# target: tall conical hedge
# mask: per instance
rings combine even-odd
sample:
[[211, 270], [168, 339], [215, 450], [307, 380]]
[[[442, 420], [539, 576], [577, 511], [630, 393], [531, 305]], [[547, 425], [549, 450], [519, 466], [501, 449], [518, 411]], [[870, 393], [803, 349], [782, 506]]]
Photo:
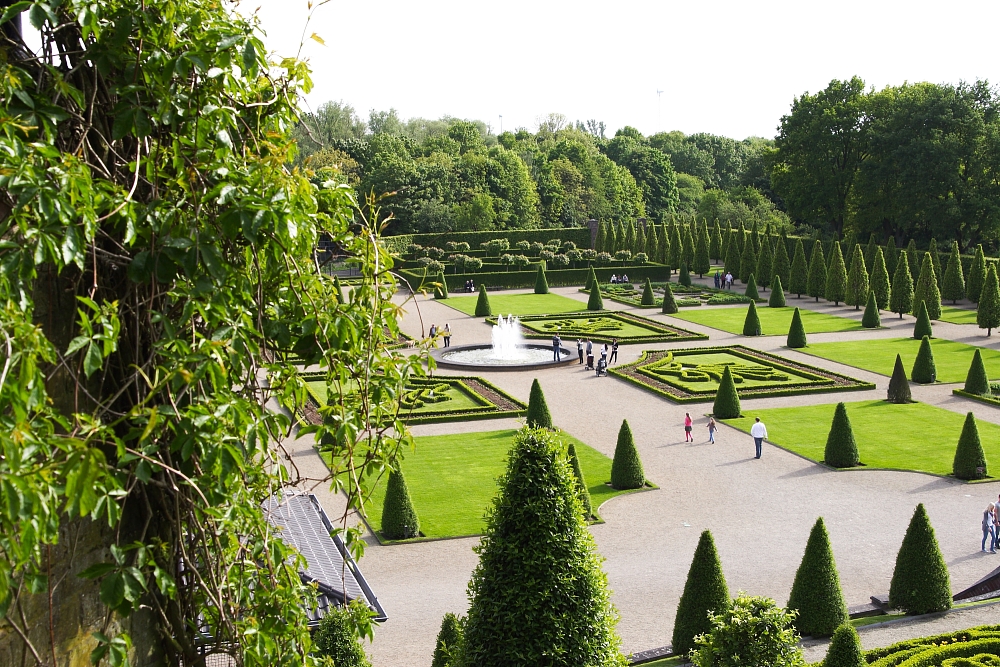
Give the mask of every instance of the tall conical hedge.
[[439, 286], [435, 288], [435, 299], [445, 299], [449, 298], [449, 294], [444, 271], [441, 271], [437, 280]]
[[971, 267], [966, 282], [966, 294], [968, 299], [974, 303], [978, 303], [986, 278], [986, 264], [984, 254], [981, 243], [977, 247]]
[[710, 241], [707, 230], [707, 227], [701, 226], [698, 235], [695, 246], [692, 268], [695, 273], [702, 277], [711, 270], [711, 260], [709, 250]]
[[761, 326], [755, 302], [751, 301], [749, 304], [743, 328], [743, 335], [748, 336], [758, 336], [762, 335]]
[[479, 667], [533, 667], [552, 664], [626, 666], [615, 629], [617, 618], [594, 539], [588, 530], [579, 503], [574, 475], [555, 436], [547, 431], [523, 429], [516, 435], [505, 473], [499, 481], [499, 491], [487, 513], [484, 534], [475, 550], [480, 559], [467, 588], [470, 602], [464, 632], [461, 664]]
[[862, 327], [867, 328], [878, 328], [881, 326], [880, 315], [875, 296], [874, 291], [870, 291], [867, 305], [862, 320]]
[[914, 291], [914, 306], [923, 301], [927, 309], [927, 313], [931, 320], [938, 320], [941, 316], [941, 298], [930, 252], [925, 252], [917, 282]]
[[584, 288], [588, 291], [595, 288], [598, 284], [596, 274], [593, 266], [589, 266], [588, 275]]
[[381, 521], [382, 535], [391, 540], [408, 539], [419, 536], [419, 519], [409, 494], [405, 479], [402, 471], [390, 471], [385, 494]]
[[544, 262], [538, 265], [534, 290], [534, 294], [545, 294], [549, 293], [549, 288], [545, 271], [545, 267]]
[[747, 279], [746, 283], [745, 296], [755, 300], [759, 298], [758, 290], [754, 274], [752, 272]]
[[539, 382], [536, 377], [531, 386], [528, 407], [526, 413], [526, 422], [529, 427], [534, 428], [540, 428], [553, 429], [553, 423], [552, 418]]
[[646, 306], [655, 306], [655, 297], [650, 279], [646, 277], [641, 299], [641, 305]]
[[860, 461], [859, 454], [852, 427], [846, 409], [845, 403], [841, 402], [836, 406], [824, 453], [824, 462], [828, 465], [838, 468], [856, 467]]
[[740, 275], [741, 263], [741, 251], [736, 236], [737, 232], [733, 231], [730, 234], [730, 240], [726, 254], [725, 261], [725, 270], [733, 275], [734, 279], [738, 279]]
[[776, 275], [772, 279], [771, 294], [768, 303], [769, 307], [776, 308], [786, 307], [786, 303], [780, 276]]
[[728, 364], [724, 369], [723, 373], [713, 406], [712, 414], [718, 419], [727, 419], [740, 417], [741, 409], [740, 401], [732, 374]]
[[890, 586], [889, 599], [890, 607], [904, 610], [907, 614], [922, 614], [946, 610], [952, 606], [949, 572], [942, 556], [932, 527], [922, 502], [916, 508], [898, 553]]
[[790, 348], [799, 348], [806, 347], [807, 343], [806, 334], [799, 310], [796, 306], [793, 314], [790, 327], [786, 341], [786, 345]]
[[929, 337], [925, 335], [922, 339], [914, 364], [912, 368], [910, 377], [913, 382], [924, 384], [932, 383], [936, 381], [936, 367], [930, 342]]
[[787, 606], [788, 611], [795, 610], [799, 613], [794, 622], [797, 630], [803, 635], [831, 636], [838, 627], [849, 620], [848, 612], [841, 589], [838, 574], [827, 531], [822, 518], [818, 518], [811, 531], [802, 560], [796, 574]]
[[747, 240], [751, 242], [748, 242], [744, 244], [740, 261], [740, 266], [741, 270], [740, 277], [741, 282], [746, 283], [756, 268], [757, 260], [757, 254], [751, 239]]
[[643, 487], [645, 483], [645, 478], [642, 464], [635, 446], [633, 435], [627, 420], [623, 420], [618, 436], [617, 444], [612, 463], [611, 476], [611, 486], [616, 489], [634, 489]]
[[823, 244], [820, 240], [816, 240], [813, 244], [807, 280], [807, 294], [812, 297], [818, 302], [821, 297], [825, 297], [826, 291], [827, 272], [828, 270], [823, 248]]
[[346, 303], [340, 279], [338, 275], [334, 275], [334, 293], [335, 299], [337, 303], [342, 304]]
[[803, 294], [808, 292], [809, 278], [809, 268], [805, 256], [803, 243], [801, 239], [796, 239], [795, 248], [792, 261], [790, 273], [789, 292], [795, 293], [799, 299]]
[[917, 251], [915, 240], [911, 238], [907, 246], [906, 251], [908, 265], [912, 280], [915, 284], [919, 272], [921, 259], [922, 255]]
[[574, 443], [570, 442], [567, 449], [567, 456], [571, 464], [572, 468], [578, 487], [579, 496], [585, 517], [589, 520], [593, 513], [591, 497], [589, 491]]
[[933, 333], [932, 325], [928, 313], [926, 306], [922, 301], [917, 305], [916, 314], [916, 319], [913, 332], [913, 338], [919, 340], [925, 336], [932, 337]]
[[870, 281], [870, 289], [874, 294], [878, 310], [883, 310], [888, 309], [890, 301], [891, 291], [891, 286], [883, 252], [881, 247], [878, 247], [875, 252]]
[[991, 391], [987, 373], [982, 358], [980, 349], [976, 348], [965, 383], [964, 390], [969, 393], [980, 395], [990, 395]]
[[972, 412], [968, 412], [963, 427], [956, 450], [953, 462], [953, 473], [956, 478], [964, 480], [972, 480], [986, 478], [988, 470], [987, 461], [978, 432], [976, 421]]
[[894, 237], [891, 235], [886, 243], [884, 256], [886, 268], [889, 276], [893, 276], [895, 271], [899, 252], [897, 249]]
[[870, 290], [868, 272], [864, 256], [864, 252], [859, 245], [855, 245], [847, 282], [845, 301], [848, 305], [854, 305], [857, 310], [867, 302]]
[[966, 288], [959, 249], [957, 241], [953, 241], [951, 251], [942, 281], [941, 288], [941, 295], [943, 299], [951, 300], [955, 304], [958, 300], [966, 298]]
[[929, 244], [928, 253], [931, 257], [935, 280], [940, 291], [943, 278], [943, 273], [940, 261], [940, 254], [937, 245], [936, 239], [932, 237]]
[[768, 284], [772, 282], [773, 275], [772, 270], [773, 259], [772, 242], [770, 236], [764, 236], [761, 242], [761, 246], [756, 267], [754, 273], [756, 279], [759, 283], [760, 288], [766, 290]]
[[690, 287], [692, 283], [689, 272], [687, 262], [682, 262], [681, 264], [679, 276], [678, 280], [679, 284], [688, 287]]
[[911, 393], [908, 381], [903, 364], [901, 360], [901, 356], [898, 353], [888, 387], [887, 398], [888, 402], [898, 404], [908, 403], [912, 401]]
[[591, 288], [588, 301], [587, 310], [592, 311], [600, 311], [604, 309], [603, 300], [599, 284], [595, 282], [594, 286]]
[[679, 309], [677, 305], [669, 284], [664, 286], [664, 295], [662, 303], [661, 312], [665, 314], [672, 314], [677, 313]]
[[492, 312], [491, 307], [487, 293], [485, 284], [481, 283], [479, 288], [479, 292], [475, 312], [475, 317], [488, 317], [492, 316]]
[[677, 608], [671, 644], [674, 655], [685, 656], [695, 647], [694, 637], [711, 631], [710, 613], [717, 613], [729, 606], [729, 592], [711, 533], [706, 530], [701, 535], [692, 560], [683, 592]]
[[821, 667], [867, 667], [868, 663], [865, 659], [860, 639], [857, 632], [851, 624], [847, 622], [838, 627], [834, 633], [825, 658]]
[[437, 638], [431, 667], [458, 667], [463, 634], [462, 619], [453, 613], [445, 613]]
[[783, 285], [790, 285], [791, 273], [791, 265], [787, 249], [786, 240], [783, 236], [778, 239], [773, 256], [771, 271], [772, 276], [776, 276], [780, 278]]
[[991, 334], [992, 328], [1000, 327], [1000, 287], [995, 264], [991, 263], [988, 269], [986, 279], [981, 292], [977, 310], [977, 324], [979, 328], [986, 328], [988, 338]]
[[910, 313], [913, 307], [913, 282], [908, 261], [908, 254], [904, 252], [899, 255], [892, 283], [889, 308], [902, 319], [904, 313]]
[[722, 261], [723, 245], [723, 241], [720, 224], [717, 218], [713, 225], [710, 236], [710, 242], [709, 249], [711, 258], [715, 260], [717, 263]]
[[832, 301], [837, 305], [847, 297], [847, 285], [848, 279], [847, 272], [839, 241], [834, 241], [831, 253], [831, 258], [827, 272], [826, 283], [825, 297], [827, 301]]

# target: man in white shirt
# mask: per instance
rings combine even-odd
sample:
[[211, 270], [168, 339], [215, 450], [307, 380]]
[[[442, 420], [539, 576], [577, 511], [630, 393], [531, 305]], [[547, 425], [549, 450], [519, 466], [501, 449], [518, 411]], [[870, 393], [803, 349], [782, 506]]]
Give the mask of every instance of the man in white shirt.
[[761, 422], [759, 417], [757, 417], [750, 430], [750, 434], [754, 438], [756, 450], [756, 459], [760, 459], [762, 454], [762, 443], [767, 437], [767, 433], [766, 426]]

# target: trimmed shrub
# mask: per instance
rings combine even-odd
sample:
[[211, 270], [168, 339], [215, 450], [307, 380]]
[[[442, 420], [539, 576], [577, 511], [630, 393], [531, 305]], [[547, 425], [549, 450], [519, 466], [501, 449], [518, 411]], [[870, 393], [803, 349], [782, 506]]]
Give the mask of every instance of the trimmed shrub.
[[591, 288], [587, 306], [587, 310], [592, 311], [599, 311], [604, 310], [603, 300], [599, 286], [596, 284]]
[[912, 402], [911, 392], [903, 364], [901, 360], [901, 356], [897, 354], [893, 372], [891, 376], [888, 388], [887, 400], [891, 403], [902, 404]]
[[745, 296], [751, 299], [757, 300], [756, 299], [760, 298], [759, 295], [756, 282], [754, 275], [751, 273], [748, 278], [746, 282]]
[[952, 599], [948, 569], [942, 556], [923, 503], [916, 508], [898, 553], [890, 586], [889, 599], [890, 607], [904, 610], [907, 614], [923, 614], [951, 609]]
[[799, 310], [796, 306], [794, 311], [786, 342], [787, 347], [792, 348], [801, 348], [806, 347], [807, 343], [806, 334]]
[[682, 262], [680, 267], [680, 271], [678, 281], [682, 286], [691, 287], [692, 283], [689, 272], [687, 262]]
[[435, 299], [445, 299], [449, 298], [449, 294], [446, 280], [443, 270], [439, 275], [437, 282], [440, 284], [435, 289]]
[[627, 420], [623, 420], [619, 433], [611, 471], [611, 485], [616, 489], [636, 489], [644, 486], [645, 480], [642, 464], [635, 446], [633, 435]]
[[576, 450], [574, 443], [570, 442], [567, 449], [567, 456], [570, 462], [577, 484], [579, 496], [584, 514], [585, 518], [589, 520], [593, 513], [591, 497], [589, 491]]
[[845, 302], [849, 305], [854, 305], [857, 310], [867, 302], [869, 294], [869, 277], [863, 251], [859, 245], [855, 245], [852, 258], [850, 270], [848, 275]]
[[932, 237], [929, 244], [928, 253], [930, 255], [934, 272], [935, 281], [937, 284], [940, 291], [943, 278], [943, 273], [940, 260], [940, 254], [937, 245], [936, 239]]
[[478, 299], [475, 310], [475, 317], [488, 317], [492, 316], [492, 312], [491, 307], [487, 293], [485, 283], [480, 283]]
[[979, 328], [986, 328], [988, 338], [991, 334], [992, 328], [1000, 327], [1000, 287], [997, 276], [996, 265], [991, 263], [988, 269], [986, 279], [980, 295], [977, 311], [977, 324]]
[[870, 289], [874, 294], [878, 310], [883, 310], [889, 307], [891, 288], [889, 277], [883, 253], [881, 247], [876, 247], [870, 280]]
[[968, 412], [963, 427], [957, 447], [953, 462], [953, 473], [956, 478], [964, 480], [984, 479], [987, 475], [987, 461], [981, 443], [975, 418], [972, 412]]
[[547, 281], [544, 267], [544, 263], [538, 264], [534, 289], [534, 294], [547, 294], [549, 291], [549, 287]]
[[838, 574], [827, 531], [822, 518], [818, 518], [811, 531], [800, 566], [797, 571], [786, 609], [798, 612], [794, 623], [797, 630], [803, 635], [822, 636], [832, 635], [837, 628], [849, 620], [848, 612], [841, 589]]
[[337, 303], [342, 304], [346, 303], [340, 279], [338, 275], [334, 275], [334, 293], [335, 299]]
[[943, 299], [952, 300], [954, 305], [959, 300], [965, 298], [966, 292], [966, 288], [959, 249], [957, 241], [953, 241], [951, 251], [942, 281], [941, 288], [941, 296]]
[[695, 636], [707, 633], [711, 630], [710, 614], [720, 613], [729, 606], [729, 592], [711, 533], [707, 529], [701, 535], [692, 560], [683, 592], [677, 608], [671, 642], [674, 655], [683, 656], [695, 648]]
[[875, 296], [874, 291], [870, 291], [867, 305], [862, 320], [862, 327], [867, 328], [878, 328], [881, 326], [880, 315]]
[[916, 318], [913, 334], [913, 338], [919, 340], [925, 336], [932, 337], [933, 333], [932, 325], [927, 310], [926, 306], [922, 301], [917, 305]]
[[392, 470], [390, 473], [386, 488], [381, 525], [382, 532], [385, 537], [391, 540], [407, 539], [419, 536], [419, 519], [409, 494], [405, 479], [401, 471]]
[[966, 294], [968, 299], [974, 303], [978, 303], [986, 278], [986, 265], [984, 253], [980, 243], [976, 249], [971, 267], [966, 282]]
[[702, 226], [699, 230], [696, 240], [692, 267], [695, 273], [702, 277], [711, 270], [711, 261], [709, 249], [710, 242], [707, 231], [707, 227]]
[[712, 414], [719, 419], [727, 419], [740, 417], [741, 409], [740, 401], [731, 372], [729, 365], [724, 368], [723, 373], [713, 406]]
[[676, 302], [669, 284], [664, 286], [664, 297], [662, 303], [661, 312], [665, 314], [672, 314], [677, 313], [679, 309]]
[[462, 619], [450, 612], [445, 614], [436, 641], [431, 667], [458, 667], [461, 654], [461, 648], [463, 632]]
[[904, 313], [910, 313], [913, 307], [913, 283], [908, 261], [908, 253], [902, 252], [899, 256], [893, 278], [890, 299], [890, 310], [898, 314], [901, 320]]
[[760, 249], [757, 264], [754, 273], [755, 277], [759, 282], [760, 288], [766, 290], [768, 284], [772, 282], [772, 271], [773, 259], [772, 242], [770, 236], [764, 236], [761, 241]]
[[914, 308], [923, 300], [927, 309], [927, 313], [931, 320], [939, 320], [941, 315], [941, 298], [930, 252], [925, 252], [917, 282], [914, 291]]
[[914, 382], [922, 384], [928, 384], [936, 381], [936, 367], [933, 356], [933, 352], [930, 343], [929, 337], [925, 335], [922, 339], [920, 347], [912, 369], [910, 378]]
[[537, 379], [534, 379], [530, 390], [529, 401], [526, 413], [526, 423], [531, 428], [543, 428], [550, 429], [554, 428], [552, 418], [548, 408], [543, 392]]
[[722, 261], [723, 243], [720, 225], [718, 219], [716, 219], [711, 230], [710, 243], [710, 247], [709, 247], [711, 258], [718, 262]]
[[828, 465], [838, 468], [856, 467], [860, 463], [858, 448], [853, 434], [853, 430], [847, 413], [845, 403], [841, 402], [837, 404], [826, 444], [824, 455], [824, 462]]
[[[487, 513], [484, 534], [476, 548], [480, 559], [468, 586], [470, 605], [465, 624], [461, 662], [478, 667], [533, 667], [554, 662], [552, 656], [559, 655], [559, 664], [625, 667], [625, 661], [615, 629], [617, 615], [610, 601], [610, 593], [594, 540], [582, 515], [572, 470], [554, 435], [544, 430], [522, 429], [515, 438], [505, 473], [499, 481], [499, 491]], [[525, 604], [525, 600], [546, 601], [542, 604]]]
[[894, 237], [891, 235], [886, 243], [884, 256], [886, 268], [889, 275], [890, 276], [894, 275], [899, 252], [897, 249]]
[[748, 336], [758, 336], [762, 335], [761, 326], [755, 302], [751, 301], [749, 304], [743, 328], [743, 335]]
[[[644, 306], [655, 306], [655, 297], [650, 279], [646, 277], [641, 297], [640, 304]], [[669, 286], [664, 288], [669, 290]]]
[[332, 663], [338, 667], [370, 667], [371, 663], [366, 655], [356, 628], [354, 614], [366, 612], [361, 601], [353, 601], [349, 607], [330, 606], [321, 620], [313, 638], [313, 644], [316, 655], [332, 659]]
[[825, 296], [826, 300], [832, 301], [837, 305], [846, 298], [848, 277], [844, 259], [842, 253], [840, 243], [836, 240], [833, 244], [829, 266], [827, 272]]
[[795, 293], [799, 298], [808, 291], [809, 277], [809, 268], [805, 256], [804, 247], [801, 239], [796, 239], [790, 273], [789, 289], [790, 293]]
[[858, 633], [849, 622], [844, 622], [834, 633], [825, 658], [821, 667], [868, 667]]
[[776, 308], [786, 307], [786, 303], [780, 276], [775, 275], [772, 282], [771, 293], [768, 303], [769, 307]]
[[915, 240], [911, 238], [907, 246], [906, 251], [908, 265], [912, 280], [915, 284], [920, 266], [921, 256], [917, 250]]
[[791, 275], [791, 266], [786, 244], [786, 239], [782, 236], [778, 241], [773, 256], [771, 274], [780, 278], [783, 285], [790, 285]]
[[585, 285], [585, 289], [590, 290], [594, 288], [599, 285], [593, 266], [590, 266], [589, 269]]
[[757, 255], [752, 241], [744, 243], [740, 260], [740, 273], [739, 277], [742, 283], [747, 283], [752, 273], [755, 271], [757, 262]]
[[987, 396], [991, 394], [991, 390], [988, 377], [982, 357], [980, 349], [976, 347], [972, 362], [965, 382], [964, 391], [973, 394]]
[[723, 612], [711, 615], [711, 632], [696, 638], [697, 649], [690, 656], [695, 667], [801, 667], [804, 663], [798, 643], [799, 638], [793, 627], [794, 615], [776, 605], [773, 599], [762, 597], [751, 597], [741, 593]]
[[825, 297], [826, 292], [827, 270], [827, 266], [824, 254], [822, 242], [816, 241], [813, 245], [807, 280], [807, 294], [812, 297], [818, 302], [821, 297]]
[[733, 275], [735, 279], [739, 278], [741, 266], [741, 260], [740, 262], [741, 252], [735, 231], [731, 231], [725, 259], [725, 270]]

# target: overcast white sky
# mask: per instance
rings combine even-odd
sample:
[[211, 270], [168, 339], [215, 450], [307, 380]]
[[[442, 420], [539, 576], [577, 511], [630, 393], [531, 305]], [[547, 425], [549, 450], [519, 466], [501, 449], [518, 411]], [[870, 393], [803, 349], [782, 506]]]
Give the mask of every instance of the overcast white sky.
[[[345, 100], [366, 118], [369, 109], [396, 108], [402, 117], [448, 115], [485, 121], [498, 131], [502, 114], [503, 129], [536, 128], [538, 116], [560, 111], [571, 120], [603, 119], [612, 135], [616, 128], [631, 124], [647, 134], [662, 130], [703, 131], [739, 138], [754, 135], [772, 137], [796, 94], [821, 90], [831, 79], [858, 76], [877, 88], [909, 81], [956, 82], [981, 78], [1000, 83], [997, 37], [1000, 2], [984, 2], [773, 1], [565, 2], [511, 0], [505, 3], [371, 0], [355, 1], [333, 0], [318, 10], [308, 29], [326, 40], [326, 47], [308, 39], [303, 54], [311, 63], [316, 87], [307, 100], [314, 107], [327, 100]], [[244, 0], [240, 11], [250, 12], [257, 6], [269, 47], [281, 55], [295, 55], [308, 14], [307, 0]]]

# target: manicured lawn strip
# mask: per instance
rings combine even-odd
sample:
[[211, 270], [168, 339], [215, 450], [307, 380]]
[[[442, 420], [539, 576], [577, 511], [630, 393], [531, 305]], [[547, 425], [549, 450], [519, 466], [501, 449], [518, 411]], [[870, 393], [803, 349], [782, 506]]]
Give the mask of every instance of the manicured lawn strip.
[[[710, 308], [682, 312], [671, 315], [671, 317], [736, 334], [742, 334], [747, 311], [747, 307], [714, 307]], [[859, 321], [800, 308], [800, 314], [807, 333], [819, 333], [862, 330]], [[793, 307], [780, 308], [760, 307], [757, 310], [761, 323], [761, 329], [764, 335], [787, 335], [794, 311]]]
[[[897, 353], [901, 355], [903, 366], [909, 372], [916, 357], [920, 342], [912, 338], [894, 338], [812, 344], [798, 351], [888, 376], [891, 375]], [[952, 383], [965, 381], [976, 347], [944, 339], [932, 339], [931, 343], [939, 382]], [[987, 348], [980, 348], [989, 377], [1000, 377], [1000, 351]]]
[[[869, 468], [885, 468], [916, 471], [942, 475], [950, 475], [957, 444], [964, 420], [964, 415], [923, 403], [894, 404], [879, 400], [846, 403], [862, 463]], [[767, 426], [769, 441], [817, 462], [822, 461], [835, 404], [747, 411], [744, 417], [724, 422], [748, 433], [755, 417], [759, 417]], [[978, 421], [979, 433], [987, 459], [1000, 469], [1000, 426], [984, 421]], [[996, 477], [999, 469], [989, 471]]]
[[[484, 514], [497, 492], [497, 479], [505, 472], [507, 456], [516, 430], [504, 430], [488, 432], [416, 437], [414, 450], [406, 453], [401, 465], [412, 498], [420, 519], [421, 530], [427, 538], [440, 538], [480, 534], [484, 525]], [[605, 501], [624, 492], [615, 490], [604, 483], [610, 480], [611, 459], [569, 435], [561, 434], [562, 439], [575, 444], [583, 472], [588, 484], [595, 510]], [[384, 477], [375, 490], [365, 512], [371, 527], [376, 530], [380, 527], [385, 483]]]
[[[695, 333], [673, 325], [626, 312], [605, 310], [559, 315], [525, 316], [520, 318], [524, 338], [550, 340], [553, 332], [544, 328], [546, 323], [559, 323], [561, 328], [557, 331], [566, 344], [574, 338], [589, 339], [595, 342], [611, 342], [614, 337], [622, 344], [708, 340], [708, 335]], [[620, 326], [614, 329], [592, 330], [586, 327], [587, 321], [604, 318], [616, 321]], [[582, 326], [575, 329], [572, 325], [572, 320], [579, 320]], [[487, 318], [487, 323], [496, 324], [497, 318]]]
[[[493, 314], [536, 315], [576, 312], [586, 310], [586, 303], [555, 294], [518, 294], [514, 295], [494, 293], [489, 293], [489, 300]], [[460, 311], [470, 316], [474, 315], [478, 296], [451, 296], [438, 302]]]
[[942, 314], [940, 320], [951, 323], [958, 324], [977, 324], [977, 311], [973, 309], [950, 306], [942, 306]]
[[690, 664], [686, 657], [687, 656], [675, 656], [664, 658], [649, 662], [639, 663], [639, 667], [678, 667], [682, 665]]

